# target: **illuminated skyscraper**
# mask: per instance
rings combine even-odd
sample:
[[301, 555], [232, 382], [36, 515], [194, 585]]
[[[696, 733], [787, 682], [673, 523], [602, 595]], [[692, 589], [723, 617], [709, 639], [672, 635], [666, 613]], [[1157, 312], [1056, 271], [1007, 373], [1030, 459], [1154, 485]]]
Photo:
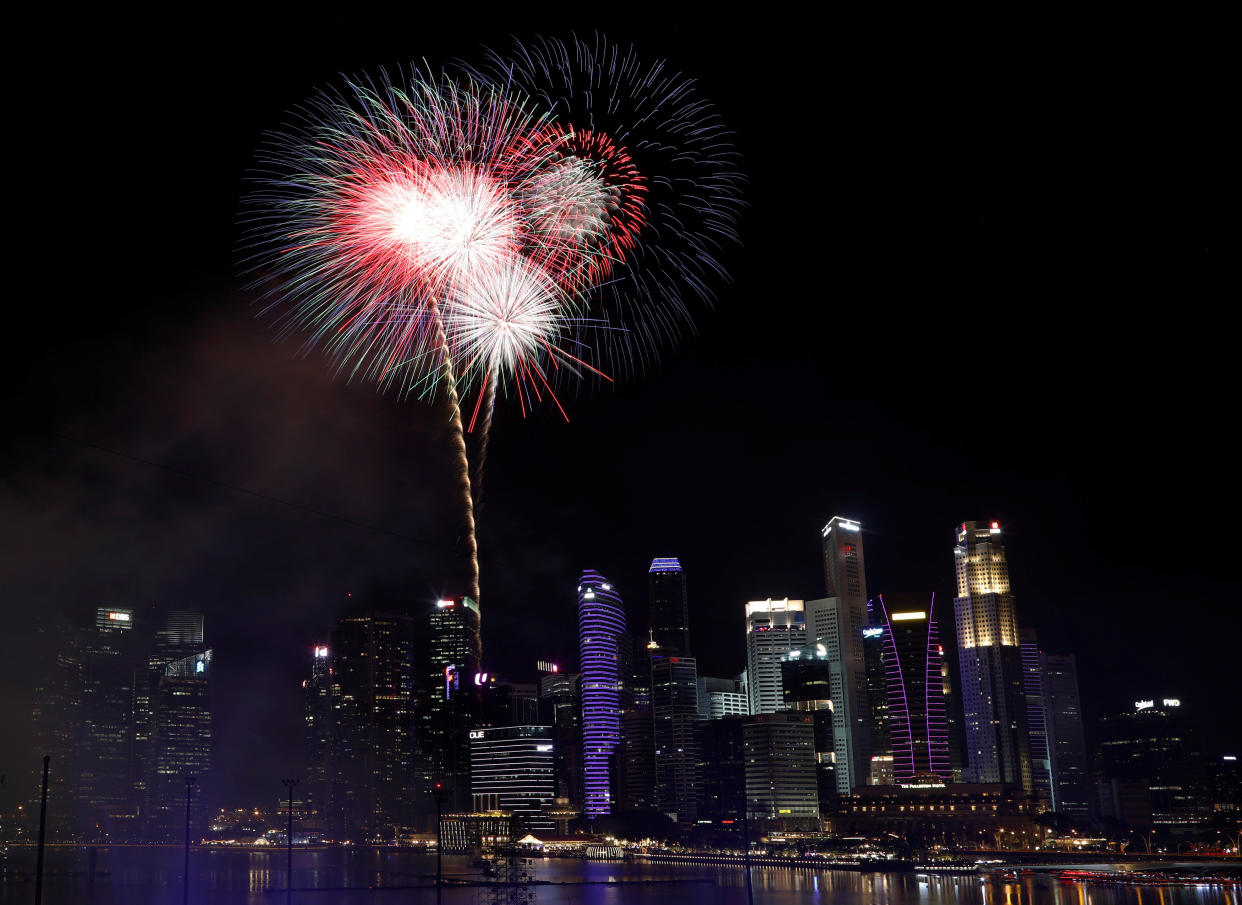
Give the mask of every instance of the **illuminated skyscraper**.
[[649, 574], [650, 606], [650, 636], [658, 645], [663, 656], [690, 656], [690, 645], [688, 627], [688, 611], [685, 575], [677, 558], [655, 558], [651, 564]]
[[808, 639], [803, 600], [770, 599], [748, 602], [745, 609], [747, 624], [747, 688], [751, 714], [773, 713], [783, 709], [781, 663], [791, 651], [804, 647]]
[[838, 796], [835, 772], [836, 757], [833, 736], [833, 703], [831, 699], [832, 672], [825, 647], [818, 645], [812, 645], [800, 651], [794, 651], [781, 663], [784, 709], [809, 713], [812, 719], [818, 800], [821, 814], [833, 813]]
[[1016, 605], [1011, 591], [1006, 555], [1001, 529], [995, 521], [985, 528], [970, 520], [959, 525], [954, 551], [958, 594], [954, 600], [967, 761], [962, 774], [967, 783], [1008, 783], [1032, 793], [1033, 785], [1026, 703]]
[[520, 819], [522, 833], [550, 833], [553, 828], [553, 820], [544, 813], [555, 798], [554, 748], [552, 727], [540, 725], [521, 725], [470, 730], [471, 758], [471, 786], [474, 812], [505, 811]]
[[883, 662], [883, 653], [886, 642], [886, 627], [879, 601], [867, 600], [868, 625], [863, 631], [864, 665], [867, 679], [868, 701], [872, 747], [872, 757], [891, 755], [887, 683]]
[[626, 630], [622, 598], [606, 578], [593, 570], [585, 570], [580, 577], [577, 590], [580, 652], [584, 790], [584, 814], [590, 818], [610, 814], [614, 803], [614, 792], [610, 778], [613, 755], [620, 741], [621, 696], [622, 684], [619, 673], [620, 639]]
[[947, 783], [953, 780], [949, 751], [941, 670], [943, 650], [939, 639], [934, 594], [880, 595], [878, 602], [885, 623], [883, 659], [886, 677], [893, 777], [897, 784], [919, 783], [932, 776]]
[[[210, 689], [212, 673], [212, 651], [207, 649], [171, 662], [164, 668], [158, 688], [154, 737], [155, 759], [155, 774], [152, 784], [152, 818], [157, 838], [179, 839], [184, 827], [184, 776], [194, 776], [200, 784], [205, 783], [212, 764], [212, 727]], [[201, 831], [203, 811], [201, 794], [193, 811], [192, 827]]]
[[426, 648], [419, 660], [421, 678], [418, 735], [420, 781], [424, 792], [423, 809], [427, 809], [430, 792], [438, 781], [443, 786], [444, 806], [463, 813], [470, 807], [470, 784], [469, 777], [470, 747], [467, 733], [474, 721], [477, 708], [475, 676], [481, 676], [480, 614], [477, 603], [468, 597], [438, 599], [427, 614], [427, 630], [422, 640]]
[[857, 521], [836, 516], [821, 529], [827, 597], [806, 602], [808, 641], [825, 646], [832, 671], [832, 699], [834, 707], [834, 737], [837, 787], [839, 795], [848, 795], [854, 787], [866, 785], [870, 772], [872, 712], [869, 705], [862, 633], [868, 626], [866, 603], [867, 596], [861, 525]]
[[303, 703], [305, 766], [304, 797], [308, 804], [311, 818], [317, 829], [335, 835], [333, 823], [336, 811], [334, 804], [334, 789], [336, 776], [335, 743], [337, 732], [337, 708], [339, 704], [339, 688], [334, 682], [330, 648], [326, 645], [316, 645], [311, 649], [310, 677], [302, 682]]
[[[135, 793], [145, 820], [147, 835], [151, 837], [167, 837], [173, 830], [168, 826], [160, 826], [169, 822], [166, 812], [170, 804], [158, 800], [156, 787], [159, 783], [157, 771], [158, 748], [156, 736], [160, 702], [160, 691], [168, 665], [176, 661], [206, 651], [203, 613], [173, 610], [163, 613], [148, 653], [145, 671], [135, 676], [134, 721]], [[170, 789], [174, 806], [181, 797], [174, 789]]]

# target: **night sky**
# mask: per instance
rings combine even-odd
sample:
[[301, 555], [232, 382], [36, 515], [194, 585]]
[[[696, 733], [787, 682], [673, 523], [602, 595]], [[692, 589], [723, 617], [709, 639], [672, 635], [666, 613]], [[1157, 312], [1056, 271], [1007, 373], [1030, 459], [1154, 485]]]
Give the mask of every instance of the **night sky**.
[[[14, 370], [2, 457], [0, 770], [19, 773], [34, 673], [63, 623], [105, 604], [204, 610], [217, 665], [216, 739], [222, 795], [240, 803], [274, 800], [300, 756], [298, 688], [310, 655], [349, 599], [416, 608], [463, 587], [445, 410], [332, 379], [324, 356], [275, 339], [237, 267], [239, 201], [255, 146], [313, 89], [347, 73], [424, 58], [435, 66], [516, 34], [589, 32], [596, 26], [695, 76], [735, 132], [749, 180], [742, 246], [725, 256], [735, 278], [689, 336], [640, 378], [570, 396], [568, 425], [550, 408], [523, 419], [514, 404], [499, 407], [480, 514], [485, 665], [509, 679], [531, 682], [537, 657], [576, 665], [575, 579], [588, 566], [614, 580], [643, 631], [650, 558], [677, 555], [688, 573], [692, 640], [703, 674], [733, 676], [744, 667], [743, 602], [760, 596], [823, 596], [819, 527], [836, 513], [862, 520], [870, 592], [930, 590], [952, 605], [954, 527], [966, 518], [1003, 524], [1020, 615], [1050, 651], [1078, 653], [1085, 708], [1093, 716], [1143, 697], [1176, 696], [1198, 710], [1237, 688], [1236, 443], [1236, 244], [1225, 196], [1227, 110], [1222, 56], [1173, 30], [1138, 39], [1124, 27], [836, 22], [697, 24], [689, 20], [432, 22], [409, 18], [81, 22], [71, 35], [30, 28], [29, 45], [49, 62], [7, 86], [17, 160], [7, 170], [26, 243], [10, 250], [7, 347]], [[1223, 743], [1242, 743], [1236, 720], [1215, 725]]]

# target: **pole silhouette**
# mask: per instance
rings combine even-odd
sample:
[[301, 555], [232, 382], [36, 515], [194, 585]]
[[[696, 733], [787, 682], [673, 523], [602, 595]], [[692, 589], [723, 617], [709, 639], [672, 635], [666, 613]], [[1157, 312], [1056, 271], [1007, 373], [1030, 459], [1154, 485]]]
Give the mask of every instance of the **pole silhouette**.
[[183, 873], [183, 905], [188, 905], [189, 897], [189, 866], [190, 844], [191, 804], [192, 787], [196, 779], [191, 775], [184, 776], [186, 788], [185, 829], [185, 839]]
[[293, 842], [293, 790], [300, 780], [294, 779], [285, 779], [281, 781], [288, 791], [288, 816], [287, 839], [287, 894], [286, 898], [287, 904], [292, 902], [292, 864]]
[[35, 897], [35, 905], [42, 905], [42, 895], [46, 817], [50, 755], [44, 755], [43, 760], [42, 786], [37, 855]]

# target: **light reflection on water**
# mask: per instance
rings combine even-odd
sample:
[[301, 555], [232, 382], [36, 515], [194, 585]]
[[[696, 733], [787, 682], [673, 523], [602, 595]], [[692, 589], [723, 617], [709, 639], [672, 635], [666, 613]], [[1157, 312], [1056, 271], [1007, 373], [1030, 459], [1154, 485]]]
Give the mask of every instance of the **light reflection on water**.
[[[1103, 887], [1061, 882], [1046, 873], [1005, 881], [969, 876], [933, 876], [755, 868], [753, 879], [756, 905], [1016, 905], [1242, 905], [1235, 892], [1219, 888]], [[747, 905], [745, 874], [740, 867], [601, 862], [554, 859], [534, 861], [536, 878], [575, 885], [539, 887], [535, 899], [538, 905]], [[47, 905], [94, 903], [101, 905], [174, 905], [181, 902], [183, 853], [177, 847], [130, 847], [88, 848], [49, 848], [44, 900]], [[366, 903], [434, 903], [434, 889], [424, 887], [434, 879], [435, 856], [396, 850], [353, 852], [334, 850], [294, 851], [294, 902], [304, 905], [362, 905]], [[285, 851], [195, 849], [191, 856], [191, 905], [274, 905], [285, 902]], [[7, 880], [0, 877], [0, 905], [32, 902], [34, 849], [14, 848], [9, 851]], [[445, 888], [444, 905], [476, 905], [487, 898], [487, 887]], [[445, 876], [479, 879], [468, 858], [447, 856], [444, 861]], [[580, 885], [580, 880], [665, 881], [614, 886]], [[93, 860], [96, 876], [88, 875]]]

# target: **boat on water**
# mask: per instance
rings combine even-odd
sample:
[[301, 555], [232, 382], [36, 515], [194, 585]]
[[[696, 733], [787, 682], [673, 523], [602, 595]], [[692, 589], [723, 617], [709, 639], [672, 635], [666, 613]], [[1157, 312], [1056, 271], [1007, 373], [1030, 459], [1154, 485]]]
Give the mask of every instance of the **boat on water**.
[[1205, 875], [1177, 873], [1158, 871], [1114, 871], [1062, 870], [1057, 873], [1058, 881], [1065, 884], [1082, 883], [1111, 886], [1191, 887], [1208, 886], [1235, 888], [1242, 888], [1242, 876], [1209, 874]]

